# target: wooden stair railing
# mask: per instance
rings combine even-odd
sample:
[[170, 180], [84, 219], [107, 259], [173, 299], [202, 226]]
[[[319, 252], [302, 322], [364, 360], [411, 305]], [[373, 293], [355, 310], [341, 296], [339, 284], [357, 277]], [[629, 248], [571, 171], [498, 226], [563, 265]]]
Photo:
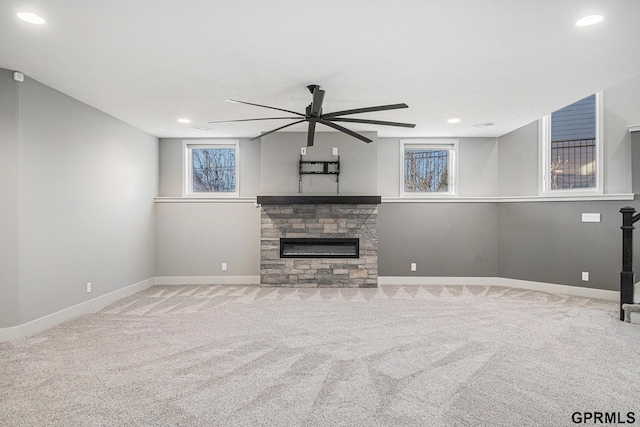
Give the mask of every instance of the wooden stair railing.
[[640, 214], [634, 215], [636, 211], [633, 207], [626, 206], [620, 209], [623, 219], [623, 224], [621, 227], [623, 236], [622, 243], [622, 270], [620, 274], [620, 320], [624, 321], [624, 309], [621, 307], [625, 304], [633, 304], [634, 296], [634, 284], [633, 257], [633, 237], [634, 223], [640, 220]]

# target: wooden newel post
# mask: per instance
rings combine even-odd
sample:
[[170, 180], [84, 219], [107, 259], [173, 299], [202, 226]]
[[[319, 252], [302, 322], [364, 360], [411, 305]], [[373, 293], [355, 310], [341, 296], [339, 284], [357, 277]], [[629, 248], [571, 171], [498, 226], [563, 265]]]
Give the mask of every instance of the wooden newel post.
[[623, 236], [622, 243], [622, 270], [620, 274], [620, 320], [624, 320], [624, 311], [621, 306], [624, 304], [632, 304], [634, 293], [634, 273], [632, 264], [633, 258], [633, 232], [634, 228], [633, 224], [640, 219], [640, 214], [634, 217], [635, 209], [632, 207], [623, 207], [620, 211], [623, 217], [623, 224], [621, 228]]

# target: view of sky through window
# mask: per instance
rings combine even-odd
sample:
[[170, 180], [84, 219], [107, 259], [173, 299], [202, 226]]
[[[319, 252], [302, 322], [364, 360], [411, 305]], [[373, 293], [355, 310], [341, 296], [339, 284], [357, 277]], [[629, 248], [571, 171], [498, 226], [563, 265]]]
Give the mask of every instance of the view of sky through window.
[[448, 150], [436, 149], [425, 149], [407, 148], [404, 152], [404, 192], [449, 192], [448, 165]]
[[193, 192], [236, 192], [236, 150], [233, 148], [195, 148], [192, 150], [193, 168]]

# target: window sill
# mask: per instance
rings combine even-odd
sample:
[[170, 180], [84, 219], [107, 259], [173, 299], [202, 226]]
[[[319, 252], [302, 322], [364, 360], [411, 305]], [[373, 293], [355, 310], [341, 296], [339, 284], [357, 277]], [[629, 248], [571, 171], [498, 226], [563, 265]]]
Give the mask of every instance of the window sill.
[[256, 197], [209, 197], [199, 196], [195, 197], [187, 196], [180, 197], [158, 197], [154, 198], [154, 203], [249, 203], [256, 204]]
[[569, 202], [578, 201], [621, 201], [634, 200], [634, 193], [625, 193], [621, 194], [611, 194], [575, 195], [571, 196], [571, 195], [538, 196], [516, 197], [499, 197], [499, 202], [564, 202], [571, 201]]
[[463, 203], [475, 202], [479, 203], [496, 202], [498, 198], [496, 197], [463, 197], [452, 195], [443, 196], [426, 196], [422, 197], [418, 196], [408, 196], [382, 197], [382, 203], [454, 203], [465, 202]]
[[623, 194], [610, 194], [571, 196], [535, 196], [491, 197], [458, 197], [454, 198], [446, 197], [438, 197], [440, 198], [428, 197], [421, 198], [413, 197], [382, 197], [382, 203], [512, 203], [535, 202], [550, 202], [605, 201], [625, 201], [634, 200], [634, 193], [625, 193]]
[[[421, 198], [417, 197], [382, 197], [382, 203], [513, 203], [536, 202], [610, 201], [627, 201], [634, 200], [634, 193], [624, 193], [622, 194], [609, 194], [586, 196], [569, 196], [563, 197], [555, 196], [551, 197], [545, 196], [523, 196], [501, 197], [425, 197]], [[257, 204], [257, 197], [237, 197], [233, 198], [225, 197], [186, 197], [158, 197], [154, 198], [154, 203], [248, 203]]]

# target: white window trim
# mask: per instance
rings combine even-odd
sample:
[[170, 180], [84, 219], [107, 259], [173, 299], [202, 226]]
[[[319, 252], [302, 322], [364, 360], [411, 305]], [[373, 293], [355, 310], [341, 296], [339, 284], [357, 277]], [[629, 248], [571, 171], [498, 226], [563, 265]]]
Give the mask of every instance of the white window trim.
[[[400, 162], [399, 191], [400, 197], [411, 198], [446, 198], [457, 197], [458, 189], [458, 147], [459, 141], [456, 139], [406, 139], [400, 141]], [[404, 157], [405, 147], [432, 149], [445, 149], [449, 151], [448, 159], [449, 181], [450, 179], [448, 192], [405, 192], [404, 187]]]
[[596, 165], [596, 187], [589, 189], [551, 189], [551, 174], [549, 161], [551, 145], [551, 114], [543, 117], [539, 120], [539, 190], [538, 192], [540, 196], [551, 197], [572, 197], [600, 195], [604, 194], [604, 174], [603, 113], [603, 92], [596, 93]]
[[[240, 178], [239, 173], [240, 167], [239, 140], [182, 140], [182, 147], [183, 181], [182, 189], [183, 197], [206, 198], [238, 198], [240, 194]], [[234, 192], [193, 192], [192, 170], [193, 166], [192, 159], [192, 150], [199, 148], [233, 148], [236, 150], [235, 181], [236, 184]]]

